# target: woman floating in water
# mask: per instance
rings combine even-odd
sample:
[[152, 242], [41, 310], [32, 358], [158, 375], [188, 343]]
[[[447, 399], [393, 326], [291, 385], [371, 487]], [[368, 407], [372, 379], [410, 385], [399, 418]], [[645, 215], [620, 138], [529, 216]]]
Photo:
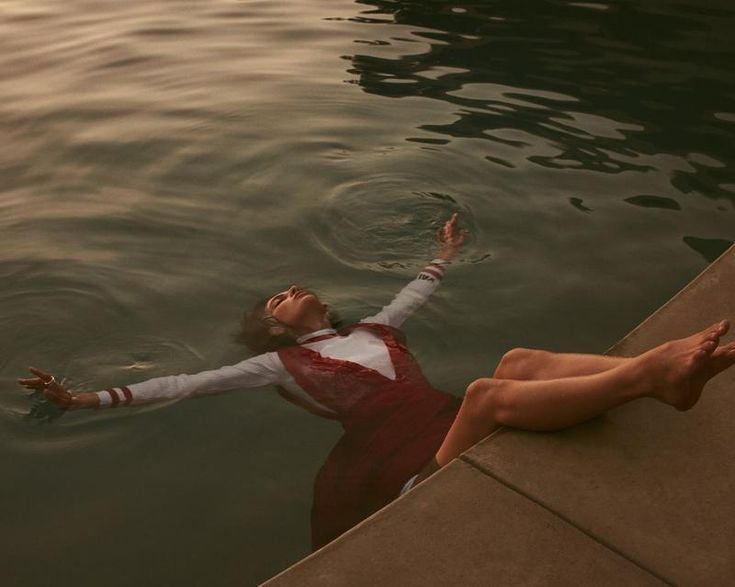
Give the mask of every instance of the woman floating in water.
[[110, 407], [273, 385], [288, 399], [313, 413], [340, 422], [345, 432], [326, 460], [315, 481], [312, 515], [312, 547], [319, 548], [429, 476], [501, 426], [542, 431], [558, 430], [578, 424], [626, 402], [643, 397], [653, 397], [682, 411], [691, 408], [698, 400], [707, 381], [735, 363], [735, 343], [719, 346], [719, 339], [730, 327], [725, 319], [689, 337], [668, 342], [634, 358], [558, 353], [520, 348], [505, 353], [492, 376], [469, 383], [462, 400], [432, 388], [409, 351], [399, 327], [434, 292], [451, 260], [456, 256], [466, 238], [455, 215], [441, 228], [436, 258], [381, 311], [337, 332], [333, 327], [327, 307], [310, 290], [294, 285], [258, 304], [243, 317], [241, 339], [259, 355], [234, 365], [192, 375], [169, 376], [93, 393], [71, 393], [49, 373], [31, 367], [34, 378], [18, 379], [24, 387], [41, 391], [45, 397], [63, 409]]

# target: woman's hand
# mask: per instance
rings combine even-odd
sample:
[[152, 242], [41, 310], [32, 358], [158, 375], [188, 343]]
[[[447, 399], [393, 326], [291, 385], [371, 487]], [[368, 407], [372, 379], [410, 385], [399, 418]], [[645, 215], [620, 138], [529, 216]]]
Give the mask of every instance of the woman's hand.
[[459, 252], [466, 238], [468, 231], [459, 229], [457, 225], [458, 219], [458, 214], [454, 213], [448, 222], [446, 222], [443, 227], [439, 229], [437, 237], [440, 244], [436, 254], [436, 257], [450, 262]]
[[95, 393], [84, 393], [75, 395], [68, 391], [62, 382], [58, 382], [54, 376], [40, 369], [29, 367], [29, 370], [37, 377], [29, 378], [22, 378], [18, 379], [18, 383], [29, 389], [42, 393], [44, 397], [61, 409], [70, 409], [90, 407], [96, 407], [99, 401]]
[[73, 396], [54, 376], [40, 369], [29, 367], [29, 370], [37, 376], [33, 378], [18, 379], [18, 383], [29, 389], [42, 393], [44, 397], [60, 408], [67, 409], [71, 407]]

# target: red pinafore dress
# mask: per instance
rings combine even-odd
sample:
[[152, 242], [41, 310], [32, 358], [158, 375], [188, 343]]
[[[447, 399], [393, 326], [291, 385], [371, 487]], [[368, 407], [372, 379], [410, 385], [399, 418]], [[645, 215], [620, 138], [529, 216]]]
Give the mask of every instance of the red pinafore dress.
[[389, 351], [396, 376], [394, 381], [374, 370], [350, 361], [330, 358], [302, 346], [287, 347], [278, 351], [279, 357], [296, 382], [317, 402], [335, 411], [345, 433], [331, 451], [315, 480], [311, 521], [313, 550], [320, 548], [396, 498], [406, 481], [424, 467], [436, 453], [456, 416], [461, 401], [452, 395], [434, 389], [424, 377], [416, 361], [406, 346], [403, 334], [393, 327], [370, 323], [360, 323], [339, 332], [344, 335], [357, 328], [366, 329], [380, 337]]

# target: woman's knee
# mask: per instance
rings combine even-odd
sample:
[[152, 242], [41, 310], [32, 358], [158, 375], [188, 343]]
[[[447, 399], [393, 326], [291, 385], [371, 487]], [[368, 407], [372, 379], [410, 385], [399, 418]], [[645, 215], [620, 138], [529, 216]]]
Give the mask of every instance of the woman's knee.
[[502, 411], [503, 399], [503, 391], [507, 385], [503, 380], [492, 378], [482, 378], [474, 381], [467, 387], [463, 401], [463, 411], [467, 412], [469, 415], [476, 416], [484, 420], [489, 418], [496, 422], [498, 413]]
[[501, 359], [495, 372], [494, 377], [500, 379], [526, 379], [531, 376], [531, 372], [540, 357], [545, 352], [539, 350], [520, 347], [516, 347], [506, 352]]

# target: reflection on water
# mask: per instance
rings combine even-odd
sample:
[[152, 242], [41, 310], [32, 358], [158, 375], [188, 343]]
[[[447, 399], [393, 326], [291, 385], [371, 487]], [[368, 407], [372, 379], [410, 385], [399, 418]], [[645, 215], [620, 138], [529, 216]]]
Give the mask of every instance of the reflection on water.
[[[357, 17], [357, 21], [384, 25], [385, 21], [373, 15], [391, 15], [397, 24], [411, 26], [410, 35], [359, 41], [380, 47], [401, 46], [401, 53], [351, 55], [354, 73], [364, 91], [394, 98], [422, 96], [456, 104], [456, 120], [449, 124], [422, 124], [417, 128], [448, 137], [482, 139], [494, 143], [485, 160], [504, 167], [526, 169], [526, 162], [555, 169], [571, 169], [613, 173], [667, 170], [674, 191], [734, 201], [733, 183], [731, 129], [717, 122], [731, 119], [733, 78], [729, 68], [735, 53], [724, 32], [735, 14], [731, 8], [696, 7], [670, 3], [650, 8], [625, 1], [601, 4], [546, 2], [534, 3], [533, 11], [522, 5], [493, 2], [471, 3], [458, 7], [439, 2], [420, 3], [369, 1], [371, 18]], [[624, 201], [650, 207], [654, 198], [665, 209], [682, 209], [674, 198], [658, 196], [632, 196]], [[411, 51], [409, 44], [421, 39], [432, 40], [429, 51]], [[405, 140], [447, 145], [448, 138], [407, 137]], [[570, 197], [570, 203], [578, 208], [579, 199]]]
[[[75, 389], [99, 389], [172, 373], [193, 372], [239, 361], [243, 353], [229, 339], [243, 306], [291, 281], [308, 283], [351, 320], [373, 311], [411, 278], [431, 253], [434, 229], [450, 212], [459, 211], [472, 236], [437, 297], [406, 326], [413, 349], [433, 384], [458, 396], [468, 381], [486, 373], [510, 346], [540, 346], [601, 352], [672, 295], [732, 242], [735, 181], [732, 146], [735, 130], [732, 28], [735, 14], [729, 2], [562, 2], [270, 2], [193, 1], [108, 3], [19, 0], [0, 3], [1, 236], [2, 324], [0, 422], [4, 535], [0, 553], [24, 584], [90, 584], [212, 584], [213, 567], [224, 584], [258, 582], [307, 553], [312, 478], [340, 431], [294, 409], [274, 393], [236, 393], [159, 409], [73, 414], [39, 426], [22, 419], [30, 405], [13, 381], [31, 364], [65, 375]], [[69, 567], [79, 551], [89, 552], [88, 565]]]
[[[422, 123], [418, 128], [447, 137], [484, 139], [493, 143], [487, 161], [510, 168], [524, 167], [525, 161], [554, 169], [584, 169], [603, 173], [644, 172], [665, 167], [676, 190], [686, 194], [695, 189], [701, 195], [733, 201], [733, 168], [724, 163], [732, 159], [732, 131], [718, 123], [733, 109], [731, 65], [735, 52], [722, 33], [735, 14], [730, 8], [712, 9], [664, 3], [671, 12], [626, 1], [597, 4], [552, 2], [522, 3], [466, 2], [461, 10], [442, 2], [415, 3], [363, 1], [373, 7], [370, 20], [358, 16], [358, 22], [386, 23], [374, 15], [390, 15], [397, 24], [410, 26], [413, 39], [397, 35], [385, 39], [361, 41], [378, 47], [399, 46], [403, 50], [352, 55], [352, 70], [364, 91], [394, 98], [413, 96], [429, 97], [456, 105], [457, 119], [449, 124]], [[416, 52], [409, 47], [419, 39], [430, 39], [431, 50]], [[406, 138], [444, 144], [448, 139]], [[661, 154], [684, 155], [677, 163]]]
[[652, 208], [656, 208], [674, 210], [681, 210], [681, 206], [675, 199], [652, 195], [640, 195], [638, 196], [633, 196], [625, 199], [625, 201], [631, 204], [643, 207]]

